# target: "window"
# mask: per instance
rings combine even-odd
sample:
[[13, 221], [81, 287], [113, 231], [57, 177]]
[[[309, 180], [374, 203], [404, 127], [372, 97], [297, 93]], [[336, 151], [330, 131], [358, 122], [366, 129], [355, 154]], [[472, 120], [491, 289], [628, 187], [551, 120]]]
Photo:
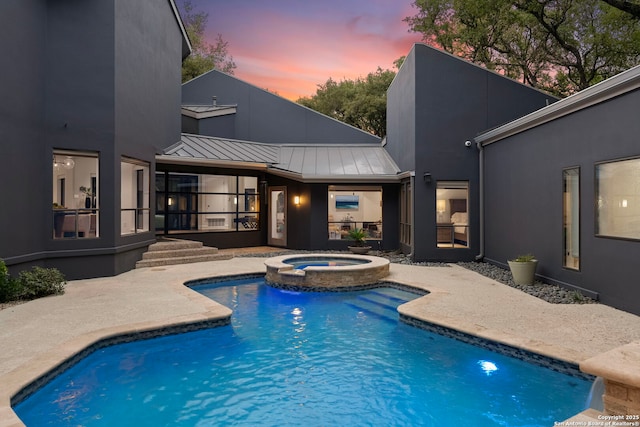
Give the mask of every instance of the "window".
[[206, 174], [183, 174], [158, 172], [156, 176], [156, 215], [155, 222], [156, 230], [166, 230], [170, 232], [189, 231], [254, 231], [259, 229], [259, 219], [260, 203], [258, 191], [258, 178], [249, 176], [210, 175]]
[[400, 242], [405, 245], [410, 246], [412, 245], [411, 234], [412, 236], [412, 189], [410, 180], [406, 180], [402, 182], [400, 198]]
[[580, 182], [580, 168], [571, 168], [563, 171], [563, 221], [564, 243], [564, 255], [563, 266], [569, 268], [579, 270], [580, 266]]
[[121, 235], [126, 235], [149, 231], [149, 209], [150, 205], [149, 196], [149, 164], [138, 160], [123, 157], [121, 160]]
[[367, 239], [382, 239], [382, 187], [351, 187], [329, 186], [328, 195], [328, 235], [331, 240], [347, 239], [350, 230], [356, 228], [363, 228], [368, 235]]
[[468, 185], [468, 181], [438, 181], [436, 189], [436, 204], [435, 202], [437, 223], [436, 224], [437, 246], [440, 248], [460, 248], [469, 246]]
[[66, 150], [53, 150], [52, 198], [53, 216], [53, 239], [78, 239], [98, 237], [99, 200], [98, 157], [97, 153]]
[[596, 165], [596, 198], [597, 202], [596, 209], [596, 234], [602, 236], [636, 239], [640, 239], [640, 159], [629, 159], [600, 164]]

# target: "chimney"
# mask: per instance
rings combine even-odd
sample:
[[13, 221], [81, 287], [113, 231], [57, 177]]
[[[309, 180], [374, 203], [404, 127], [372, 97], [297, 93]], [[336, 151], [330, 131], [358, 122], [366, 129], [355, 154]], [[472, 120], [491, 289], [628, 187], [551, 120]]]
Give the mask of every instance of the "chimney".
[[217, 106], [217, 96], [213, 96], [212, 99], [212, 104], [214, 107]]

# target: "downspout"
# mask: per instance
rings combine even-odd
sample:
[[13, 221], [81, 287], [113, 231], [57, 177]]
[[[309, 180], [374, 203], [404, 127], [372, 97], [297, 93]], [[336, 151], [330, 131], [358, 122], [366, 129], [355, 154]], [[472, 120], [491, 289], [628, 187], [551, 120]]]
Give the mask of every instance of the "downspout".
[[476, 146], [479, 152], [479, 239], [480, 253], [476, 255], [475, 260], [479, 262], [483, 260], [484, 256], [485, 249], [484, 226], [485, 222], [484, 221], [484, 150], [483, 146], [481, 142], [476, 141]]
[[415, 244], [415, 195], [416, 191], [415, 184], [415, 171], [412, 171], [410, 177], [411, 199], [411, 234], [410, 238], [411, 242], [410, 249], [410, 253], [406, 256], [411, 260], [413, 260], [415, 249], [414, 250]]

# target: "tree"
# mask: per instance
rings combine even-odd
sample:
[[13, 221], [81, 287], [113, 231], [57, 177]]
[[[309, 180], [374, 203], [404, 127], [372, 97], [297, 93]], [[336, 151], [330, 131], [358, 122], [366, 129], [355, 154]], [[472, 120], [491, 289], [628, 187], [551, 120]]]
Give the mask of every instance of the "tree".
[[315, 96], [299, 98], [296, 102], [341, 121], [381, 137], [386, 134], [386, 92], [396, 74], [396, 72], [378, 67], [376, 71], [368, 74], [366, 78], [360, 78], [353, 80], [345, 80], [337, 82], [330, 78], [323, 84], [318, 85]]
[[640, 18], [640, 0], [603, 0], [603, 1], [616, 8], [623, 11], [628, 13], [636, 17], [636, 18]]
[[563, 96], [585, 88], [633, 66], [640, 61], [640, 20], [599, 0], [415, 0], [414, 4], [418, 11], [417, 15], [404, 19], [409, 23], [411, 31], [422, 33], [425, 42], [440, 47], [449, 52], [535, 87]]
[[224, 41], [221, 34], [217, 34], [214, 44], [207, 42], [204, 36], [208, 18], [208, 13], [202, 12], [195, 12], [191, 1], [187, 0], [182, 4], [182, 17], [184, 25], [192, 47], [192, 53], [183, 61], [182, 68], [182, 81], [183, 83], [213, 69], [216, 69], [228, 73], [232, 75], [236, 65], [228, 51], [228, 42]]

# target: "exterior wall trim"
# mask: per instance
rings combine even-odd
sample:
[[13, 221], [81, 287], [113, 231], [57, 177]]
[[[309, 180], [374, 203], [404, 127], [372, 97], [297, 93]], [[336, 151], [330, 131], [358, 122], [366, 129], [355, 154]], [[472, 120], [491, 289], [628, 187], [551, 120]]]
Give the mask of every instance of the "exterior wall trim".
[[134, 243], [112, 247], [106, 247], [82, 249], [54, 250], [36, 252], [10, 257], [3, 258], [9, 267], [12, 265], [36, 261], [44, 259], [49, 259], [84, 256], [109, 255], [113, 255], [122, 253], [148, 246], [156, 241], [155, 235], [152, 239]]
[[586, 108], [606, 101], [636, 89], [640, 88], [640, 65], [614, 76], [595, 85], [513, 121], [483, 133], [475, 137], [475, 141], [484, 146], [501, 140], [511, 136]]

